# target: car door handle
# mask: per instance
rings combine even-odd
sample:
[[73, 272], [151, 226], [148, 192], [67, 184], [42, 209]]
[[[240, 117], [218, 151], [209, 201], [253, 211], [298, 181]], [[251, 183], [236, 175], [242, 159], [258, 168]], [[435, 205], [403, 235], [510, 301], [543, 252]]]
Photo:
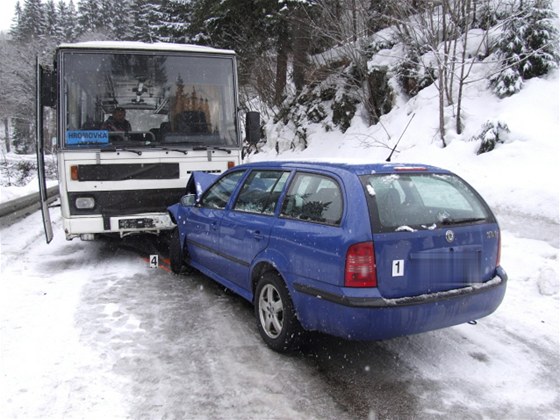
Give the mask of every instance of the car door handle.
[[213, 230], [217, 230], [218, 225], [216, 221], [215, 221], [211, 223], [211, 229]]
[[264, 238], [264, 237], [260, 231], [261, 230], [249, 230], [249, 234], [253, 236], [256, 240], [260, 240]]

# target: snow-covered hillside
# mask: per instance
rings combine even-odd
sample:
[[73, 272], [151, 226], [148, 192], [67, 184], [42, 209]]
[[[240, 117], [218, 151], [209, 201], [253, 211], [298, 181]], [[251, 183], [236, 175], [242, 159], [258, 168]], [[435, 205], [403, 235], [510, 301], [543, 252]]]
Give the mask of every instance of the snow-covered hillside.
[[[391, 112], [381, 117], [381, 123], [368, 127], [358, 111], [349, 129], [343, 134], [338, 130], [326, 132], [321, 124], [307, 123], [308, 147], [304, 150], [285, 150], [278, 153], [275, 144], [289, 143], [294, 134], [291, 125], [267, 124], [267, 142], [258, 153], [249, 156], [248, 161], [265, 160], [312, 159], [385, 161], [402, 134], [400, 141], [391, 161], [396, 162], [413, 162], [431, 164], [453, 170], [479, 190], [491, 206], [531, 217], [541, 217], [559, 224], [560, 169], [560, 143], [557, 139], [560, 133], [559, 74], [556, 70], [546, 77], [528, 80], [520, 93], [501, 100], [488, 90], [488, 80], [482, 76], [482, 67], [477, 75], [476, 68], [471, 78], [476, 81], [466, 86], [463, 108], [465, 131], [460, 135], [453, 134], [452, 108], [448, 109], [447, 147], [443, 147], [438, 134], [438, 93], [433, 84], [408, 101], [400, 100]], [[474, 139], [486, 122], [499, 122], [506, 125], [511, 131], [505, 135], [505, 141], [490, 152], [476, 155], [481, 141]], [[408, 130], [402, 133], [409, 122]]]

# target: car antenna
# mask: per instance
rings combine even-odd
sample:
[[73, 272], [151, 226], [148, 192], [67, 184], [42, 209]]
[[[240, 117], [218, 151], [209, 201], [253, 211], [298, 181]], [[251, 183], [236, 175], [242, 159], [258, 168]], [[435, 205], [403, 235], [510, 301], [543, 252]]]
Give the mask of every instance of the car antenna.
[[411, 122], [415, 115], [415, 113], [413, 113], [401, 135], [397, 141], [390, 154], [386, 160], [386, 162], [390, 162], [393, 154], [400, 141], [407, 130]]

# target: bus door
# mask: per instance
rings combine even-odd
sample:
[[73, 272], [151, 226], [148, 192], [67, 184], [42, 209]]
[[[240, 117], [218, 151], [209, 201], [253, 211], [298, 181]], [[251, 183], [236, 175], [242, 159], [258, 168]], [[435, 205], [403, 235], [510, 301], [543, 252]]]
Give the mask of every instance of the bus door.
[[40, 205], [42, 213], [46, 243], [50, 243], [53, 238], [53, 232], [48, 205], [45, 169], [45, 158], [44, 154], [45, 148], [45, 144], [43, 124], [43, 109], [46, 105], [50, 107], [54, 106], [56, 97], [55, 82], [55, 74], [53, 71], [43, 68], [40, 64], [37, 56], [36, 63], [36, 139], [37, 167], [39, 185]]

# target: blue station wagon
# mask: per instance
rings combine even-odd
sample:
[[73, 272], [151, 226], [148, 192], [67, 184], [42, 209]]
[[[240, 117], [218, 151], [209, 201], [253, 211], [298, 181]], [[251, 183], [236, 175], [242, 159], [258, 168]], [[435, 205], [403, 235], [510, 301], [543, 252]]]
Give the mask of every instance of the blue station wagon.
[[284, 352], [296, 349], [305, 331], [318, 331], [352, 340], [376, 340], [423, 332], [459, 324], [486, 316], [496, 310], [505, 295], [507, 275], [500, 265], [500, 230], [494, 215], [479, 194], [463, 180], [449, 171], [431, 166], [406, 164], [347, 164], [312, 162], [262, 162], [241, 165], [227, 171], [205, 189], [203, 183], [195, 182], [199, 194], [187, 196], [168, 209], [177, 227], [173, 232], [169, 248], [172, 270], [179, 273], [185, 265], [193, 267], [254, 304], [258, 328], [263, 340], [274, 350]]

